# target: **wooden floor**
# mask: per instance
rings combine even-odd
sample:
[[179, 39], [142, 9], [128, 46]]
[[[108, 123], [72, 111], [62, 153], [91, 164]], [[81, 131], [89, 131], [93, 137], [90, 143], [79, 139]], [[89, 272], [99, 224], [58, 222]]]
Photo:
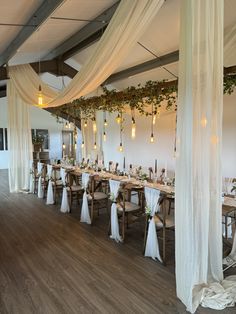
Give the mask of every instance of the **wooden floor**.
[[[33, 313], [52, 314], [67, 313], [179, 313], [186, 313], [185, 308], [176, 297], [175, 290], [175, 280], [173, 262], [173, 255], [168, 266], [164, 267], [158, 263], [142, 256], [142, 244], [143, 236], [140, 222], [134, 225], [129, 229], [126, 244], [118, 244], [107, 237], [107, 218], [105, 214], [100, 216], [93, 227], [79, 223], [79, 212], [74, 208], [71, 214], [61, 214], [57, 205], [46, 206], [44, 200], [38, 199], [35, 195], [25, 194], [12, 194], [8, 193], [7, 172], [0, 170], [0, 313], [19, 313], [24, 314]], [[197, 313], [216, 313], [215, 311], [199, 308]], [[235, 308], [224, 310], [219, 313], [235, 313]]]

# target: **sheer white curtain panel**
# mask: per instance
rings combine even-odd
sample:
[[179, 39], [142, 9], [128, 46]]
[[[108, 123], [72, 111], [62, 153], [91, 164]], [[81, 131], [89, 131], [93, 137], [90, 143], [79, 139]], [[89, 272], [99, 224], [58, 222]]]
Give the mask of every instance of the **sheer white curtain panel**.
[[227, 281], [223, 281], [222, 262], [222, 204], [221, 200], [222, 186], [221, 162], [222, 122], [223, 98], [223, 27], [224, 1], [218, 0], [201, 1], [197, 0], [181, 0], [181, 9], [180, 53], [179, 70], [178, 105], [176, 176], [176, 270], [177, 294], [191, 313], [195, 312], [200, 302], [203, 306], [221, 309], [235, 303], [231, 293], [235, 288], [236, 281], [232, 285]]
[[19, 96], [14, 87], [10, 79], [7, 84], [8, 117], [8, 128], [9, 162], [9, 184], [10, 192], [20, 192], [18, 191], [29, 189], [30, 177], [30, 173], [32, 157], [32, 146], [31, 129], [29, 117], [29, 108], [28, 104], [23, 101]]

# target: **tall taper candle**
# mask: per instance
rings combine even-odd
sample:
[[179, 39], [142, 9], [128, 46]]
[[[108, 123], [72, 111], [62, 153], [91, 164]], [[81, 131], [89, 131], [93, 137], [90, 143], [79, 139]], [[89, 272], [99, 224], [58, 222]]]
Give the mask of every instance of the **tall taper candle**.
[[165, 167], [165, 177], [167, 177], [167, 162], [166, 160]]
[[155, 169], [154, 167], [155, 171], [154, 171], [156, 175], [157, 173], [157, 159], [155, 159]]
[[123, 169], [125, 172], [125, 165], [126, 167], [125, 162], [125, 158], [124, 156], [123, 165]]

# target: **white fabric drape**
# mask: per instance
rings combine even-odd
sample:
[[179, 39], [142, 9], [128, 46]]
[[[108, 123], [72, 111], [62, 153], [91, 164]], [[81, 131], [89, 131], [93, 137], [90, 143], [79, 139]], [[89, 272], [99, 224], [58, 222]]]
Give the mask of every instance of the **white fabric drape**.
[[53, 166], [51, 165], [47, 165], [47, 173], [48, 181], [47, 198], [46, 203], [47, 205], [51, 204], [54, 204], [53, 186], [52, 183], [52, 174]]
[[90, 177], [90, 174], [88, 173], [82, 173], [82, 186], [84, 190], [83, 196], [83, 200], [81, 212], [81, 217], [80, 221], [83, 222], [88, 223], [86, 224], [91, 224], [91, 220], [89, 212], [88, 202], [87, 191], [88, 186]]
[[[222, 266], [221, 191], [222, 193], [221, 156], [222, 124], [223, 92], [222, 86], [223, 76], [223, 16], [224, 2], [220, 0], [197, 1], [193, 0], [181, 0], [181, 27], [179, 72], [177, 142], [176, 177], [176, 201], [175, 205], [176, 213], [175, 217], [176, 223], [176, 272], [177, 294], [186, 306], [188, 311], [193, 313], [200, 303], [206, 306], [220, 309], [233, 304], [232, 294], [226, 293], [234, 288], [226, 282], [228, 291], [224, 289]], [[220, 297], [215, 288], [216, 284], [220, 284], [224, 292]]]
[[18, 95], [15, 90], [13, 85], [11, 81], [8, 81], [7, 86], [8, 115], [8, 133], [9, 155], [9, 186], [10, 192], [18, 192], [29, 188], [30, 172], [31, 165], [30, 162], [32, 159], [32, 149], [31, 128], [29, 120], [29, 109], [28, 104], [24, 103]]
[[154, 217], [156, 212], [159, 211], [159, 207], [158, 202], [160, 195], [160, 191], [156, 189], [148, 188], [150, 187], [145, 187], [145, 193], [146, 205], [147, 207], [150, 211], [150, 220], [148, 225], [147, 240], [146, 239], [145, 253], [144, 255], [153, 259], [158, 259], [161, 263], [162, 261], [160, 255], [158, 241], [156, 229], [155, 221]]
[[39, 85], [41, 83], [43, 96], [45, 95], [44, 104], [49, 107], [58, 106], [70, 102], [75, 99], [88, 94], [93, 91], [107, 79], [116, 69], [124, 59], [135, 44], [150, 24], [163, 4], [164, 0], [122, 0], [118, 7], [102, 37], [99, 42], [94, 52], [86, 63], [60, 95], [55, 98], [56, 94], [53, 95], [49, 88], [36, 76], [32, 72], [28, 65], [10, 67], [10, 77], [14, 82], [19, 93], [28, 103], [37, 104], [37, 93]]
[[70, 211], [68, 200], [67, 190], [66, 181], [66, 169], [62, 168], [60, 170], [60, 174], [63, 186], [62, 197], [61, 206], [60, 211], [64, 213], [66, 213]]
[[33, 161], [30, 161], [30, 178], [29, 187], [29, 191], [30, 193], [34, 193], [34, 165]]
[[43, 167], [43, 163], [38, 162], [37, 164], [37, 168], [38, 182], [38, 198], [43, 198], [43, 194], [42, 181], [42, 175]]
[[122, 242], [122, 239], [119, 233], [119, 228], [118, 217], [116, 199], [117, 199], [120, 186], [120, 182], [118, 181], [113, 180], [109, 180], [110, 191], [112, 203], [111, 208], [111, 233], [110, 238], [111, 238], [118, 242]]

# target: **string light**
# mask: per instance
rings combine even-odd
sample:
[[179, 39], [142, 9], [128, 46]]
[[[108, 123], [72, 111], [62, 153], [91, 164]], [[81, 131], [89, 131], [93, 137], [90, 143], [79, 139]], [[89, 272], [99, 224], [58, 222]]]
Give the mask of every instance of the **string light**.
[[105, 118], [104, 120], [104, 125], [105, 127], [108, 126], [107, 120]]
[[81, 146], [81, 148], [84, 148], [84, 141], [82, 141]]
[[120, 128], [120, 144], [118, 148], [119, 153], [120, 152], [123, 152], [122, 135], [123, 128], [123, 124], [122, 121], [123, 123], [122, 115], [122, 113], [120, 119], [121, 119]]
[[66, 146], [63, 142], [62, 148], [64, 149], [62, 150], [65, 150]]
[[65, 128], [68, 129], [68, 123], [66, 121], [65, 126]]
[[97, 145], [95, 141], [94, 143], [94, 149], [96, 150], [97, 149]]
[[87, 120], [85, 120], [84, 122], [84, 126], [86, 129], [87, 125]]

